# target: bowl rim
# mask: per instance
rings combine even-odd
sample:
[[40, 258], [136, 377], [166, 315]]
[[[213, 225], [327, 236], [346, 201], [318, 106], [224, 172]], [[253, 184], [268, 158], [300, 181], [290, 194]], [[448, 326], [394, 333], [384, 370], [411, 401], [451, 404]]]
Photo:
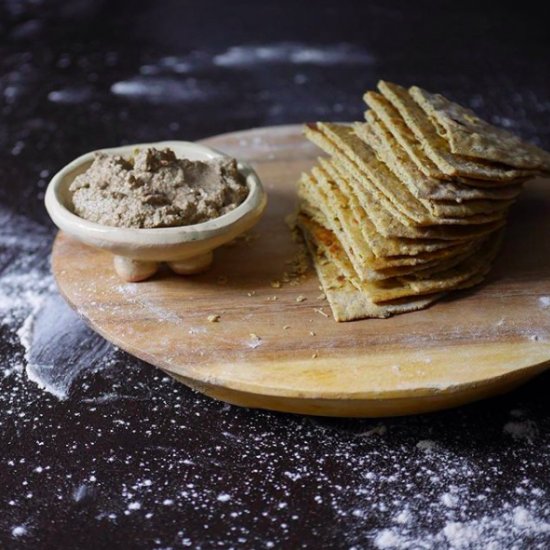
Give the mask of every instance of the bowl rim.
[[185, 150], [195, 158], [200, 157], [207, 159], [230, 157], [220, 151], [203, 145], [187, 141], [172, 140], [166, 141], [140, 143], [94, 150], [78, 157], [59, 170], [51, 179], [47, 187], [44, 200], [46, 208], [52, 220], [58, 228], [72, 234], [83, 234], [113, 243], [124, 242], [138, 242], [143, 245], [170, 244], [208, 239], [219, 234], [258, 209], [265, 207], [266, 195], [260, 179], [253, 168], [246, 162], [237, 159], [238, 170], [245, 178], [249, 191], [244, 201], [234, 209], [227, 213], [207, 221], [191, 225], [157, 228], [133, 228], [110, 226], [90, 221], [75, 214], [65, 204], [61, 197], [61, 191], [66, 182], [67, 175], [84, 164], [92, 161], [97, 152], [112, 154], [127, 154], [136, 149], [149, 147], [162, 148], [168, 147], [177, 149], [176, 154], [180, 158], [185, 156]]

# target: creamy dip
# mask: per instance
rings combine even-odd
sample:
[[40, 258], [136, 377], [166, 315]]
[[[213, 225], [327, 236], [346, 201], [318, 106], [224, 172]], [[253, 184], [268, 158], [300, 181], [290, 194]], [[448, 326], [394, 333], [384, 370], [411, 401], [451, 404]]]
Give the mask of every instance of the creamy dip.
[[218, 217], [230, 211], [243, 202], [249, 191], [245, 180], [238, 170], [235, 159], [223, 158], [205, 161], [194, 161], [178, 158], [171, 149], [158, 150], [154, 148], [147, 148], [136, 152], [135, 156], [130, 158], [102, 153], [97, 153], [91, 166], [86, 172], [76, 177], [69, 188], [72, 193], [73, 212], [90, 221], [110, 226], [140, 228], [151, 228], [181, 226], [199, 223]]

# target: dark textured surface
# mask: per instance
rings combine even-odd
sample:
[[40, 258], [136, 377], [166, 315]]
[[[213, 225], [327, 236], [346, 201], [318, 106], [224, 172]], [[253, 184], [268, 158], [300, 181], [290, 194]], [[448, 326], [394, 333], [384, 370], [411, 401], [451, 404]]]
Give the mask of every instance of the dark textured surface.
[[[5, 548], [214, 548], [484, 548], [547, 548], [550, 544], [548, 375], [509, 395], [453, 411], [413, 418], [378, 421], [324, 420], [238, 409], [202, 397], [101, 341], [55, 297], [48, 274], [47, 258], [54, 230], [42, 206], [43, 190], [50, 175], [75, 156], [98, 147], [161, 139], [193, 139], [244, 128], [317, 119], [352, 120], [362, 117], [361, 93], [381, 77], [440, 91], [472, 107], [490, 119], [550, 148], [550, 97], [548, 13], [524, 6], [489, 8], [473, 2], [249, 2], [4, 1], [0, 6], [0, 351], [0, 547]], [[25, 366], [32, 376], [36, 372], [63, 401], [28, 381]]]

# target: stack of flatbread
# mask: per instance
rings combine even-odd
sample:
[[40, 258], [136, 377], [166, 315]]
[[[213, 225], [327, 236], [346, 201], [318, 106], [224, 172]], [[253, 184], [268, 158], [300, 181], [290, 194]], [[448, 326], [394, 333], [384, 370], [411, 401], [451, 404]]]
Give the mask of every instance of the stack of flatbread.
[[369, 108], [365, 114], [366, 121], [351, 125], [320, 123], [306, 125], [305, 135], [327, 153], [308, 174], [303, 174], [298, 184], [300, 201], [299, 225], [305, 236], [319, 277], [336, 320], [343, 321], [373, 317], [381, 318], [426, 307], [448, 291], [470, 287], [483, 281], [498, 250], [509, 210], [527, 179], [550, 172], [550, 154], [480, 119], [471, 111], [444, 98], [414, 86], [408, 89], [381, 80], [378, 92], [370, 91], [363, 96]]

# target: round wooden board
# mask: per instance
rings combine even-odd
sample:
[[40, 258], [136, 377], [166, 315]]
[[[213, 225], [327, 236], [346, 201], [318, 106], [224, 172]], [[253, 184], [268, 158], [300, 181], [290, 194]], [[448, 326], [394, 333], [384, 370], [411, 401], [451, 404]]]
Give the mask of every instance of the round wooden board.
[[[530, 183], [513, 211], [504, 247], [486, 283], [470, 291], [456, 293], [428, 309], [383, 320], [336, 323], [320, 293], [317, 278], [312, 268], [300, 284], [273, 288], [270, 282], [280, 280], [298, 251], [284, 220], [296, 204], [295, 183], [301, 171], [309, 169], [320, 151], [305, 141], [298, 125], [251, 130], [214, 137], [203, 143], [254, 164], [270, 197], [266, 214], [248, 239], [216, 251], [213, 269], [205, 275], [184, 278], [165, 272], [144, 283], [124, 283], [115, 276], [110, 254], [85, 246], [59, 233], [52, 254], [53, 270], [61, 293], [88, 323], [104, 337], [130, 353], [161, 368], [184, 383], [208, 395], [238, 405], [309, 414], [341, 416], [382, 416], [410, 414], [452, 407], [509, 390], [547, 368], [550, 357], [550, 184], [541, 180]], [[219, 323], [208, 322], [208, 315], [220, 315]]]

